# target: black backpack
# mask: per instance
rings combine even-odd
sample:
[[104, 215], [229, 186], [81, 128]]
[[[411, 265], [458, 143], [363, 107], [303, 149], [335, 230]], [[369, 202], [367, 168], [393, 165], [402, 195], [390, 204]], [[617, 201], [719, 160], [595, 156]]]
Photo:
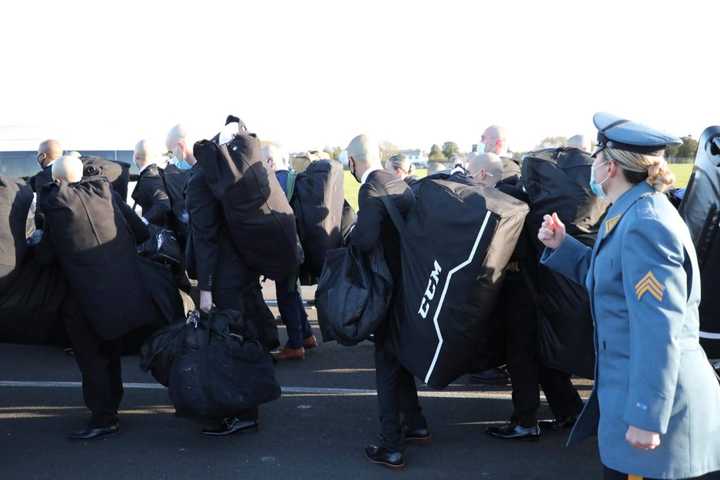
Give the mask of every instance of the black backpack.
[[260, 153], [260, 143], [252, 134], [240, 133], [227, 144], [220, 145], [214, 140], [204, 140], [194, 144], [194, 153], [198, 163], [205, 175], [212, 194], [220, 201], [230, 235], [244, 263], [254, 271], [274, 280], [283, 279], [296, 272], [301, 262], [302, 251], [299, 247], [295, 216], [285, 194], [274, 173], [264, 162]]

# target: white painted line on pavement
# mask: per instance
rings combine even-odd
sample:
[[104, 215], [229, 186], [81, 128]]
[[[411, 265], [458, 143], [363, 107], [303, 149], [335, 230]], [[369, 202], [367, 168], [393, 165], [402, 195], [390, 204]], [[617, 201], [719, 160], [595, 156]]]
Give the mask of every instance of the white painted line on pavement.
[[[349, 388], [313, 387], [283, 386], [282, 393], [294, 396], [300, 396], [304, 395], [315, 396], [376, 396], [375, 389]], [[418, 396], [425, 398], [444, 398], [510, 400], [512, 394], [504, 392], [465, 390], [451, 390], [437, 391], [418, 389]], [[82, 382], [70, 381], [0, 381], [0, 388], [80, 388]], [[167, 387], [155, 383], [128, 382], [123, 384], [125, 389], [152, 390], [163, 390]], [[588, 394], [582, 391], [581, 396], [586, 399]], [[540, 397], [545, 400], [544, 394]]]

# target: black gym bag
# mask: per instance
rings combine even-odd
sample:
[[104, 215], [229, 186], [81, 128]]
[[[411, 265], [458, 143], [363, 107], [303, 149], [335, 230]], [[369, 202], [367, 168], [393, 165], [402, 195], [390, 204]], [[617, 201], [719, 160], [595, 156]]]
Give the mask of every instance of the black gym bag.
[[589, 187], [592, 157], [583, 151], [575, 148], [555, 148], [530, 153], [523, 158], [522, 171], [522, 180], [529, 200], [530, 210], [526, 220], [526, 226], [531, 243], [531, 262], [523, 271], [535, 299], [539, 323], [538, 328], [539, 354], [544, 365], [558, 370], [588, 378], [593, 378], [595, 361], [593, 325], [588, 295], [584, 285], [577, 284], [539, 263], [544, 247], [536, 237], [544, 216], [556, 212], [567, 228], [567, 233], [589, 246], [593, 245], [602, 219], [607, 209], [607, 203], [593, 195]]

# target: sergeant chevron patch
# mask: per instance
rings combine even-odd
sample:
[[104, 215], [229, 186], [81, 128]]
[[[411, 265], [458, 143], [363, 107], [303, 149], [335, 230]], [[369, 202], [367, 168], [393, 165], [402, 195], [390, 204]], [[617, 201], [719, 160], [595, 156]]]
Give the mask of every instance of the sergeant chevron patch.
[[636, 294], [639, 301], [646, 293], [650, 293], [659, 303], [663, 301], [665, 287], [659, 282], [650, 270], [635, 286]]
[[621, 215], [617, 215], [617, 216], [611, 218], [605, 221], [605, 232], [604, 236], [605, 236], [609, 235], [621, 219]]

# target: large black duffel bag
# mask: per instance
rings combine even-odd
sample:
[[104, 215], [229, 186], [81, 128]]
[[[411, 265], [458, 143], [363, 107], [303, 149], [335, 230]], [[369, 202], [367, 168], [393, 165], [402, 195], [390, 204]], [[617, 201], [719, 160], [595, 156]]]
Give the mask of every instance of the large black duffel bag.
[[316, 292], [316, 305], [323, 341], [335, 340], [344, 345], [351, 346], [369, 338], [386, 317], [392, 295], [393, 280], [385, 259], [381, 246], [366, 254], [351, 246], [329, 251], [322, 274], [319, 280]]
[[45, 214], [46, 231], [68, 283], [77, 298], [84, 313], [99, 336], [105, 339], [118, 338], [147, 323], [147, 307], [153, 303], [150, 294], [143, 284], [134, 238], [120, 208], [116, 206], [109, 182], [105, 177], [88, 177], [77, 183], [53, 183], [45, 185], [40, 200], [40, 208]]
[[544, 248], [535, 235], [542, 223], [544, 215], [556, 212], [566, 226], [568, 233], [587, 245], [593, 246], [599, 226], [607, 208], [607, 203], [594, 196], [589, 187], [593, 158], [581, 150], [573, 148], [556, 148], [530, 153], [523, 158], [522, 177], [531, 209], [526, 220], [526, 226], [534, 248], [531, 264], [524, 270], [535, 298], [539, 324], [538, 329], [540, 357], [545, 366], [589, 378], [594, 376], [595, 354], [593, 344], [593, 326], [588, 295], [584, 287], [541, 265], [538, 261]]
[[404, 220], [392, 202], [386, 200], [385, 204], [399, 232], [402, 244], [402, 298], [392, 303], [398, 310], [391, 317], [392, 323], [389, 330], [394, 348], [405, 368], [432, 387], [441, 388], [472, 369], [477, 352], [481, 345], [500, 341], [491, 337], [496, 328], [488, 328], [503, 274], [517, 242], [528, 208], [525, 204], [495, 189], [476, 185], [471, 178], [459, 173], [439, 173], [418, 181], [412, 185], [416, 200], [414, 208], [407, 213]]
[[208, 184], [214, 196], [220, 200], [231, 237], [246, 265], [253, 270], [274, 280], [282, 279], [296, 272], [301, 260], [294, 213], [275, 175], [262, 160], [259, 140], [243, 131], [226, 144], [218, 145], [217, 140], [203, 140], [194, 145], [194, 155], [207, 178]]
[[111, 184], [113, 189], [118, 193], [123, 200], [127, 200], [128, 187], [130, 175], [129, 173], [130, 165], [126, 163], [93, 156], [84, 156], [80, 158], [84, 165], [84, 177], [105, 176]]
[[342, 246], [343, 238], [341, 231], [344, 205], [344, 174], [342, 166], [339, 162], [327, 160], [318, 160], [310, 164], [306, 169], [295, 177], [289, 189], [290, 202], [297, 220], [298, 234], [304, 251], [304, 261], [301, 267], [300, 277], [304, 284], [313, 284], [316, 279], [320, 277], [327, 252]]
[[275, 376], [272, 359], [257, 340], [232, 332], [245, 330], [240, 326], [242, 319], [239, 312], [224, 311], [192, 316], [183, 330], [180, 351], [173, 359], [169, 379], [169, 395], [177, 411], [184, 415], [208, 418], [221, 418], [235, 415], [242, 411], [280, 398], [281, 390]]
[[701, 343], [710, 358], [720, 359], [720, 298], [713, 289], [720, 281], [720, 227], [720, 126], [714, 126], [706, 129], [700, 137], [692, 176], [679, 209], [681, 215], [687, 224], [697, 251], [701, 277], [700, 331]]

